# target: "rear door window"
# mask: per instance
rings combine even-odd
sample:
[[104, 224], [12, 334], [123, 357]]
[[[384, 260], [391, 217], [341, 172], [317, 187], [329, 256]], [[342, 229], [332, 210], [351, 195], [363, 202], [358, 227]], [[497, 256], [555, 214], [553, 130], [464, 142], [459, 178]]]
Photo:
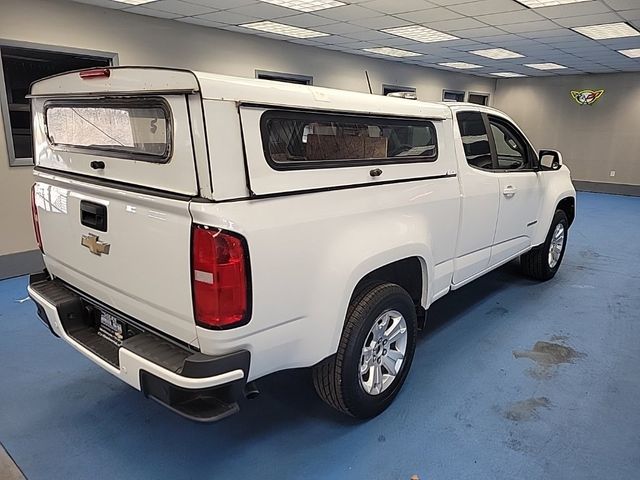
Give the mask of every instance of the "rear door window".
[[168, 106], [160, 99], [129, 100], [96, 101], [50, 102], [45, 105], [45, 115], [47, 138], [54, 148], [65, 150], [74, 150], [106, 156], [137, 159], [163, 163], [169, 160], [171, 153], [171, 120]]
[[437, 157], [437, 146], [436, 131], [432, 122], [415, 119], [404, 119], [282, 111], [268, 111], [263, 114], [261, 121], [261, 130], [265, 155], [270, 166], [277, 170], [340, 167], [363, 165], [435, 161]]

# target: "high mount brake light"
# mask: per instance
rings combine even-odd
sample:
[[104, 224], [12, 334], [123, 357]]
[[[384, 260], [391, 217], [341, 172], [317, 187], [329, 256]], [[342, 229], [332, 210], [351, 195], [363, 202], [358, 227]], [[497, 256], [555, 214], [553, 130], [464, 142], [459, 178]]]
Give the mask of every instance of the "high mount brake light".
[[110, 70], [106, 68], [95, 68], [97, 69], [84, 70], [79, 72], [79, 74], [82, 79], [105, 78], [110, 78]]

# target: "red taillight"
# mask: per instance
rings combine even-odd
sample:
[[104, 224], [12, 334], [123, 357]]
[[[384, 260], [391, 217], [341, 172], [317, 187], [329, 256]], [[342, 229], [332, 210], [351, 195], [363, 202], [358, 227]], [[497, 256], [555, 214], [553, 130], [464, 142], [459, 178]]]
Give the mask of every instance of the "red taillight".
[[94, 69], [84, 70], [79, 72], [79, 74], [82, 79], [105, 78], [110, 78], [110, 70], [106, 68], [96, 68]]
[[249, 317], [249, 287], [248, 254], [245, 241], [242, 237], [219, 229], [200, 226], [194, 226], [192, 234], [192, 271], [195, 318], [198, 325], [208, 328], [227, 328], [246, 323]]
[[41, 237], [39, 223], [38, 211], [35, 198], [36, 193], [35, 192], [35, 183], [31, 188], [31, 203], [32, 217], [35, 235], [37, 244], [42, 253], [43, 251], [42, 241]]

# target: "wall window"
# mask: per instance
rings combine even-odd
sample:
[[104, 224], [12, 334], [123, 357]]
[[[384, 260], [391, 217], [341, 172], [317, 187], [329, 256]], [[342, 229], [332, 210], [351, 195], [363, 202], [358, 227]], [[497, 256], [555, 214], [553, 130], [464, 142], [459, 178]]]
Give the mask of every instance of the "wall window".
[[313, 85], [313, 77], [304, 75], [294, 74], [275, 72], [256, 70], [255, 74], [256, 78], [261, 79], [291, 83], [305, 85]]
[[10, 162], [11, 165], [33, 165], [29, 101], [26, 97], [32, 82], [48, 76], [71, 70], [99, 66], [107, 66], [112, 64], [115, 55], [107, 56], [46, 50], [28, 47], [0, 45], [0, 106], [2, 110]]
[[458, 112], [457, 117], [458, 123], [463, 143], [465, 154], [468, 164], [474, 167], [489, 170], [493, 170], [493, 165], [488, 133], [484, 121], [483, 115], [479, 112]]
[[487, 106], [489, 102], [489, 94], [474, 93], [470, 92], [469, 92], [467, 101], [470, 103], [482, 105]]
[[395, 85], [389, 85], [383, 84], [382, 87], [383, 91], [383, 95], [386, 96], [393, 93], [416, 93], [416, 88], [412, 87], [401, 86]]
[[266, 158], [272, 167], [279, 170], [290, 169], [319, 168], [424, 161], [434, 161], [437, 156], [437, 144], [435, 127], [431, 122], [418, 119], [403, 119], [286, 111], [270, 111], [264, 113], [261, 120], [261, 130]]
[[465, 91], [443, 90], [443, 93], [442, 100], [448, 102], [464, 102], [465, 98]]

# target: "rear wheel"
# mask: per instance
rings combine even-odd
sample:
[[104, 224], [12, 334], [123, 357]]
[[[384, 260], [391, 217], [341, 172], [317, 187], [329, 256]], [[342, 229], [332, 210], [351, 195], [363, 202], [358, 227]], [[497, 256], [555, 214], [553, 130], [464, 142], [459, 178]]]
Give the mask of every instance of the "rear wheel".
[[545, 281], [554, 277], [562, 261], [564, 254], [567, 240], [568, 224], [567, 214], [562, 210], [557, 210], [552, 221], [551, 226], [544, 243], [521, 256], [521, 266], [523, 271], [526, 275], [541, 281]]
[[346, 321], [337, 353], [321, 362], [313, 368], [314, 386], [320, 397], [331, 406], [340, 411], [359, 418], [368, 418], [377, 415], [389, 406], [402, 386], [410, 367], [415, 350], [417, 331], [416, 311], [411, 298], [407, 292], [397, 285], [389, 283], [378, 283], [368, 287], [354, 297], [348, 309]]

